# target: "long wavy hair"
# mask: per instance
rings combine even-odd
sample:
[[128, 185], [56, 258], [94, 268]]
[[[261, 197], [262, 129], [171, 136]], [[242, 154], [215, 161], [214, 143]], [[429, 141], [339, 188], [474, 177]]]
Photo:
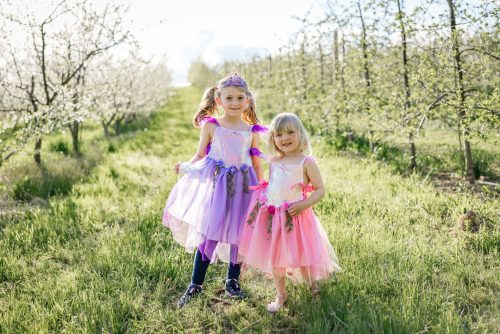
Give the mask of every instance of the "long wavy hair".
[[[202, 96], [202, 98], [197, 111], [193, 119], [193, 125], [196, 127], [200, 127], [204, 119], [210, 117], [219, 113], [219, 109], [216, 101], [216, 97], [220, 97], [222, 88], [218, 88], [231, 77], [238, 74], [232, 74], [224, 77], [214, 86], [206, 89]], [[234, 87], [245, 94], [249, 99], [249, 104], [247, 109], [242, 114], [242, 119], [246, 122], [252, 125], [257, 124], [259, 121], [257, 117], [255, 100], [252, 93], [248, 88], [237, 85], [225, 85], [225, 87]]]

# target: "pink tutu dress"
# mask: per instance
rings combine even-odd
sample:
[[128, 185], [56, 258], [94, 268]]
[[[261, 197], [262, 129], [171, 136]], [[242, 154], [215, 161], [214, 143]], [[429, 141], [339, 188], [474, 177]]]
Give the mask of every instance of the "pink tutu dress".
[[189, 252], [199, 249], [205, 261], [209, 259], [213, 262], [220, 259], [226, 262], [238, 263], [238, 248], [246, 210], [250, 202], [251, 194], [249, 187], [257, 184], [257, 177], [252, 166], [251, 155], [259, 155], [258, 149], [251, 148], [252, 138], [252, 132], [266, 131], [264, 127], [257, 125], [249, 126], [248, 131], [236, 131], [221, 127], [215, 118], [208, 118], [206, 121], [217, 125], [212, 141], [207, 149], [207, 155], [201, 160], [193, 164], [172, 189], [167, 200], [163, 216], [163, 225], [171, 229], [174, 239]]
[[315, 281], [329, 277], [332, 273], [341, 271], [336, 254], [324, 230], [312, 209], [308, 208], [297, 216], [291, 217], [286, 210], [293, 203], [305, 198], [307, 192], [312, 191], [311, 187], [304, 184], [303, 175], [304, 171], [303, 166], [305, 161], [313, 157], [307, 157], [299, 164], [293, 165], [271, 162], [269, 184], [262, 182], [253, 193], [243, 229], [239, 250], [240, 256], [245, 264], [270, 274], [274, 272], [289, 276], [296, 283], [305, 282], [310, 285]]

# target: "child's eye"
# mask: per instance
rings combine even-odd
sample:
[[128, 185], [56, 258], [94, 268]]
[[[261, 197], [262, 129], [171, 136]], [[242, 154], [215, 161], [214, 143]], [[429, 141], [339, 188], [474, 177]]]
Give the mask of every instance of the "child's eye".
[[245, 98], [241, 96], [237, 98], [240, 100], [240, 101], [244, 99]]
[[288, 134], [292, 134], [296, 132], [294, 130], [290, 130], [289, 129]]
[[276, 136], [276, 137], [280, 137], [283, 135], [281, 133], [277, 133]]

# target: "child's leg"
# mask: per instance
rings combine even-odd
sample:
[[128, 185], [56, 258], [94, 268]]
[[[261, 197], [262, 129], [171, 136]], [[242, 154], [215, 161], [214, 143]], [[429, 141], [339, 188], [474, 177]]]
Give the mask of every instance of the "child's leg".
[[275, 271], [274, 273], [273, 271], [273, 277], [274, 283], [277, 293], [277, 295], [275, 301], [267, 305], [267, 310], [272, 313], [274, 313], [278, 311], [284, 304], [287, 298], [286, 287], [286, 282], [285, 280], [286, 278], [283, 272], [279, 271]]
[[228, 267], [227, 278], [228, 279], [234, 279], [238, 280], [240, 275], [241, 270], [241, 266], [238, 262], [238, 264], [229, 263]]
[[277, 271], [273, 272], [273, 277], [276, 290], [279, 295], [286, 295], [286, 283], [285, 279], [286, 279], [285, 275], [281, 272], [280, 271]]
[[205, 261], [203, 260], [203, 256], [200, 251], [201, 250], [197, 250], [194, 261], [194, 266], [192, 276], [192, 283], [198, 285], [203, 285], [205, 278], [210, 262], [210, 260]]
[[241, 270], [241, 265], [238, 263], [233, 263], [233, 261], [237, 261], [237, 246], [232, 245], [230, 250], [231, 254], [230, 258], [230, 262], [228, 266], [227, 278], [225, 284], [225, 292], [226, 296], [236, 299], [244, 298], [244, 295], [240, 288], [239, 279], [240, 274]]
[[206, 273], [211, 260], [204, 261], [201, 253], [199, 249], [198, 249], [195, 256], [191, 283], [186, 290], [177, 303], [178, 307], [183, 307], [188, 303], [195, 297], [202, 292], [202, 286], [204, 282]]
[[302, 278], [305, 283], [311, 287], [313, 283], [308, 267], [300, 267], [300, 270]]
[[319, 293], [318, 285], [316, 280], [314, 280], [310, 272], [311, 268], [307, 267], [301, 267], [300, 269], [303, 280], [308, 284], [313, 295], [318, 295]]
[[312, 281], [311, 285], [310, 286], [311, 293], [315, 296], [318, 295], [320, 291], [319, 290], [317, 283], [317, 281]]

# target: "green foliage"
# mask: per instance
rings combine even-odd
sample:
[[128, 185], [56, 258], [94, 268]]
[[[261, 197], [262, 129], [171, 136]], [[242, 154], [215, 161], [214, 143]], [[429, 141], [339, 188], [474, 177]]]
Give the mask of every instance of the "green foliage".
[[[200, 90], [189, 88], [179, 91], [167, 106], [154, 115], [148, 130], [125, 135], [113, 142], [116, 152], [104, 155], [89, 171], [88, 176], [73, 184], [71, 193], [51, 199], [49, 207], [25, 207], [10, 215], [0, 215], [0, 308], [0, 331], [8, 333], [39, 332], [224, 333], [416, 333], [420, 332], [451, 333], [494, 333], [500, 331], [498, 270], [500, 266], [498, 218], [499, 204], [494, 198], [480, 198], [472, 193], [442, 193], [415, 175], [403, 178], [376, 159], [367, 159], [359, 154], [332, 154], [331, 145], [318, 139], [313, 144], [328, 194], [314, 208], [339, 257], [343, 272], [321, 283], [319, 296], [313, 297], [306, 287], [288, 285], [289, 299], [285, 308], [273, 317], [264, 307], [274, 296], [271, 280], [250, 269], [243, 273], [241, 283], [249, 297], [242, 301], [225, 300], [221, 295], [227, 265], [214, 264], [209, 267], [203, 295], [180, 311], [174, 306], [190, 280], [193, 255], [187, 253], [174, 241], [170, 232], [162, 226], [161, 219], [165, 201], [178, 177], [171, 171], [175, 162], [189, 159], [196, 150], [199, 132], [190, 124], [194, 108], [202, 95]], [[456, 222], [465, 210], [474, 210], [483, 221], [479, 233], [474, 234], [457, 230]], [[330, 137], [341, 150], [362, 150], [369, 146], [366, 139], [352, 138], [352, 147], [345, 135]], [[394, 152], [389, 148], [379, 151], [380, 157], [390, 158]], [[103, 140], [101, 150], [106, 153], [109, 143]]]
[[[498, 164], [498, 158], [495, 153], [486, 151], [486, 150], [477, 149], [472, 151], [473, 157], [473, 163], [474, 175], [478, 178], [481, 176], [486, 176], [496, 178], [500, 176], [495, 174], [495, 170], [494, 168], [495, 164]], [[462, 152], [458, 150], [453, 150], [450, 159], [453, 165], [454, 169], [458, 171], [463, 170], [464, 160]]]
[[53, 152], [58, 152], [66, 156], [69, 154], [69, 146], [66, 141], [62, 140], [57, 140], [57, 141], [50, 143], [49, 149]]
[[[339, 128], [349, 133], [353, 128], [371, 149], [367, 151], [365, 143], [348, 143], [366, 152], [374, 151], [374, 143], [378, 144], [380, 159], [394, 164], [400, 172], [411, 173], [412, 156], [419, 170], [428, 173], [427, 167], [438, 167], [442, 173], [449, 172], [449, 153], [441, 166], [430, 162], [440, 160], [439, 155], [433, 155], [439, 148], [421, 150], [420, 133], [427, 131], [426, 126], [436, 121], [447, 126], [450, 133], [454, 132], [456, 147], [463, 146], [466, 139], [474, 151], [492, 143], [498, 144], [500, 94], [495, 91], [499, 88], [498, 63], [494, 50], [498, 44], [498, 29], [494, 23], [499, 18], [491, 3], [477, 3], [453, 1], [458, 27], [454, 34], [450, 36], [449, 6], [431, 2], [407, 12], [402, 2], [379, 0], [366, 2], [361, 7], [359, 1], [331, 2], [325, 18], [315, 22], [304, 16], [303, 26], [277, 54], [256, 56], [245, 62], [226, 62], [217, 68], [221, 74], [228, 70], [236, 70], [243, 74], [256, 93], [261, 118], [269, 120], [278, 112], [292, 112], [299, 115], [311, 135], [333, 133]], [[476, 161], [473, 153], [472, 165], [476, 176], [499, 174], [482, 161]], [[453, 41], [458, 43], [461, 56], [461, 80], [459, 84]], [[342, 138], [334, 138], [334, 146], [341, 147], [347, 145]], [[462, 175], [467, 166], [463, 164], [458, 174]]]
[[468, 246], [473, 250], [481, 252], [485, 254], [490, 254], [488, 253], [496, 254], [500, 254], [500, 232], [498, 230], [493, 232], [489, 231], [482, 233], [478, 235], [473, 235], [469, 236], [468, 241]]
[[108, 153], [113, 153], [117, 151], [117, 150], [113, 143], [109, 142], [111, 143], [108, 143], [108, 150], [107, 148]]
[[205, 89], [211, 87], [216, 83], [219, 78], [216, 77], [216, 72], [201, 60], [197, 60], [192, 62], [189, 69], [188, 76], [188, 81], [193, 85], [201, 89]]
[[30, 174], [23, 177], [15, 181], [13, 185], [12, 194], [14, 200], [23, 201], [30, 201], [37, 197], [46, 199], [53, 196], [60, 195], [65, 195], [70, 193], [74, 183], [80, 180], [84, 173], [80, 166], [70, 161], [65, 162], [58, 166], [51, 164], [47, 165], [41, 170], [29, 169]]

